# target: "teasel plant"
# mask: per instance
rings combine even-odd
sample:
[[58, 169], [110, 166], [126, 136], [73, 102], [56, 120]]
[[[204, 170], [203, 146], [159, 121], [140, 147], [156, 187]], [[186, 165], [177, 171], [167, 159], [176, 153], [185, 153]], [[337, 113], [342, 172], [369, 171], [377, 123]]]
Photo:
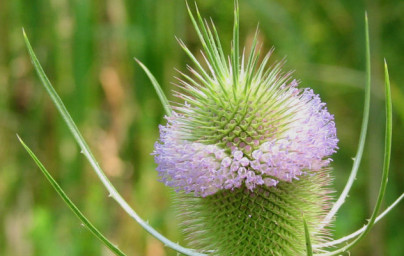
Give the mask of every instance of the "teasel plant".
[[[213, 22], [202, 18], [196, 6], [194, 11], [187, 5], [190, 18], [202, 45], [202, 63], [187, 47], [183, 41], [177, 40], [194, 65], [188, 67], [188, 73], [180, 72], [177, 80], [178, 90], [174, 92], [180, 103], [172, 103], [168, 101], [160, 85], [144, 64], [136, 60], [150, 79], [165, 110], [166, 125], [160, 125], [160, 136], [153, 153], [160, 181], [177, 191], [177, 204], [181, 226], [192, 249], [184, 247], [162, 235], [139, 216], [118, 192], [102, 170], [66, 108], [42, 68], [24, 31], [23, 35], [30, 57], [42, 83], [79, 146], [111, 198], [132, 218], [148, 232], [168, 247], [185, 255], [305, 255], [332, 256], [346, 253], [370, 232], [371, 228], [403, 199], [404, 193], [380, 214], [380, 209], [387, 186], [392, 140], [392, 108], [389, 76], [386, 60], [384, 64], [385, 78], [385, 97], [386, 118], [384, 160], [380, 188], [372, 214], [363, 227], [353, 233], [338, 239], [332, 239], [330, 231], [336, 214], [347, 198], [360, 166], [366, 139], [370, 104], [370, 53], [367, 15], [365, 15], [366, 55], [366, 78], [364, 110], [358, 148], [349, 178], [342, 192], [335, 201], [331, 186], [332, 180], [331, 157], [337, 150], [338, 141], [333, 115], [328, 112], [326, 105], [312, 89], [299, 87], [298, 81], [292, 78], [292, 73], [282, 71], [284, 61], [269, 64], [272, 51], [262, 57], [256, 33], [249, 51], [239, 48], [239, 7], [235, 1], [233, 35], [229, 57], [224, 54], [218, 33]], [[86, 228], [116, 255], [126, 255], [111, 242], [90, 222], [69, 198], [29, 147], [18, 137], [22, 145], [35, 162], [49, 182]]]

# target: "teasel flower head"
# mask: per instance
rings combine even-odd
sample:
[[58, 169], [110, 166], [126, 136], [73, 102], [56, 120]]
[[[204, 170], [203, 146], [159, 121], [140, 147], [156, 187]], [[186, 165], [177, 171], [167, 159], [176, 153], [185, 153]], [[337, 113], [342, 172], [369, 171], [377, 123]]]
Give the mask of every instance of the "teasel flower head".
[[236, 6], [231, 53], [228, 58], [223, 52], [217, 31], [214, 25], [201, 18], [199, 11], [195, 17], [188, 8], [192, 22], [202, 43], [204, 64], [200, 63], [180, 39], [179, 43], [192, 60], [195, 68], [188, 67], [191, 74], [182, 73], [178, 81], [179, 89], [175, 94], [181, 101], [166, 118], [167, 124], [160, 127], [160, 139], [155, 145], [154, 155], [161, 181], [178, 192], [182, 223], [190, 243], [199, 249], [219, 255], [304, 255], [305, 243], [302, 215], [308, 223], [312, 241], [321, 242], [328, 239], [327, 229], [318, 225], [327, 211], [331, 199], [329, 187], [331, 180], [329, 167], [331, 156], [337, 149], [337, 140], [334, 119], [318, 95], [308, 88], [300, 88], [297, 81], [291, 77], [291, 72], [282, 72], [283, 61], [268, 65], [272, 50], [260, 62], [260, 49], [257, 45], [257, 34], [248, 52], [239, 49], [238, 10]]

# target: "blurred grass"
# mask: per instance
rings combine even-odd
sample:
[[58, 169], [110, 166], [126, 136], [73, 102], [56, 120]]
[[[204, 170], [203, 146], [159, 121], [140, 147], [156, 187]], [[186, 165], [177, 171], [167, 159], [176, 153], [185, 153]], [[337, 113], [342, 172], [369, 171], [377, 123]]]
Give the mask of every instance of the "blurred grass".
[[[150, 69], [168, 93], [173, 89], [174, 67], [185, 71], [185, 63], [189, 63], [177, 44], [174, 35], [184, 39], [195, 53], [201, 48], [187, 16], [184, 1], [111, 0], [93, 1], [65, 0], [2, 0], [0, 4], [0, 249], [0, 255], [110, 255], [104, 247], [84, 229], [54, 192], [19, 144], [15, 135], [17, 133], [30, 145], [65, 190], [95, 225], [128, 255], [176, 255], [144, 232], [110, 199], [83, 158], [65, 126], [39, 83], [24, 46], [21, 28], [24, 27], [43, 66], [108, 175], [123, 195], [143, 217], [148, 219], [153, 226], [175, 241], [182, 241], [182, 236], [176, 225], [176, 213], [172, 205], [173, 193], [158, 182], [151, 153], [158, 134], [158, 124], [163, 122], [163, 110], [153, 89], [145, 75], [133, 60], [134, 55]], [[339, 237], [362, 226], [369, 215], [375, 201], [381, 172], [382, 146], [384, 135], [384, 119], [382, 71], [384, 56], [388, 61], [392, 86], [394, 119], [392, 163], [386, 202], [392, 202], [404, 189], [404, 174], [402, 166], [404, 118], [404, 77], [404, 65], [404, 3], [400, 1], [324, 1], [318, 0], [302, 1], [240, 0], [241, 42], [249, 43], [258, 22], [265, 50], [274, 45], [276, 49], [273, 59], [289, 58], [285, 68], [295, 69], [295, 77], [301, 79], [303, 86], [309, 86], [319, 93], [336, 119], [340, 151], [334, 156], [335, 190], [341, 191], [348, 175], [357, 144], [362, 111], [364, 78], [364, 10], [368, 11], [370, 25], [373, 77], [371, 122], [363, 164], [348, 201], [339, 212], [334, 235]], [[400, 204], [385, 220], [376, 225], [376, 229], [352, 251], [352, 255], [404, 255], [404, 205]], [[198, 4], [203, 15], [214, 19], [226, 49], [230, 47], [233, 1], [199, 0]]]

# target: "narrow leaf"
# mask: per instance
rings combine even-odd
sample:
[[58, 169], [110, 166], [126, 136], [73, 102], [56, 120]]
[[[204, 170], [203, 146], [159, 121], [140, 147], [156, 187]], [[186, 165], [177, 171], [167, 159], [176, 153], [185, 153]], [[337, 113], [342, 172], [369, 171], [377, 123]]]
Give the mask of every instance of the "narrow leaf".
[[70, 199], [59, 185], [53, 178], [40, 161], [27, 145], [25, 144], [21, 138], [17, 135], [20, 142], [25, 149], [40, 169], [46, 178], [59, 195], [67, 205], [89, 231], [96, 237], [116, 255], [125, 256], [125, 254], [118, 248], [109, 241], [106, 237], [102, 235], [94, 225], [87, 219], [77, 207]]

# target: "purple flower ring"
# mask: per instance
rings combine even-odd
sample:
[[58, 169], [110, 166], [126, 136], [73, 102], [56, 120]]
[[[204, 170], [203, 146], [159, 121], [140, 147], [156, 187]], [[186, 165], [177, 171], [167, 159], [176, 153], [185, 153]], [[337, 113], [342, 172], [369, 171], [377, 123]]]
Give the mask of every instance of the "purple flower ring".
[[[257, 90], [265, 96], [258, 95], [257, 101], [249, 101], [244, 106], [242, 99], [234, 112], [234, 105], [222, 106], [219, 118], [203, 117], [200, 107], [189, 104], [185, 104], [177, 109], [183, 113], [174, 112], [172, 116], [167, 117], [167, 126], [160, 126], [160, 141], [156, 143], [154, 153], [161, 181], [177, 190], [203, 197], [213, 194], [220, 190], [238, 188], [244, 185], [252, 191], [257, 185], [276, 186], [279, 181], [291, 181], [309, 173], [314, 173], [329, 164], [331, 160], [329, 156], [333, 154], [337, 148], [336, 130], [333, 115], [329, 114], [325, 105], [311, 89], [297, 90], [297, 82], [294, 80], [288, 84], [276, 85], [271, 84], [265, 86], [258, 84], [250, 90]], [[211, 127], [204, 127], [200, 125], [197, 129], [206, 129], [212, 133], [211, 137], [220, 138], [215, 140], [209, 139], [215, 143], [206, 143], [206, 138], [209, 134], [192, 138], [192, 129], [188, 124], [196, 122], [202, 119], [209, 120]], [[207, 114], [213, 111], [207, 107]], [[218, 132], [222, 136], [215, 136]], [[275, 71], [279, 76], [279, 71]]]

